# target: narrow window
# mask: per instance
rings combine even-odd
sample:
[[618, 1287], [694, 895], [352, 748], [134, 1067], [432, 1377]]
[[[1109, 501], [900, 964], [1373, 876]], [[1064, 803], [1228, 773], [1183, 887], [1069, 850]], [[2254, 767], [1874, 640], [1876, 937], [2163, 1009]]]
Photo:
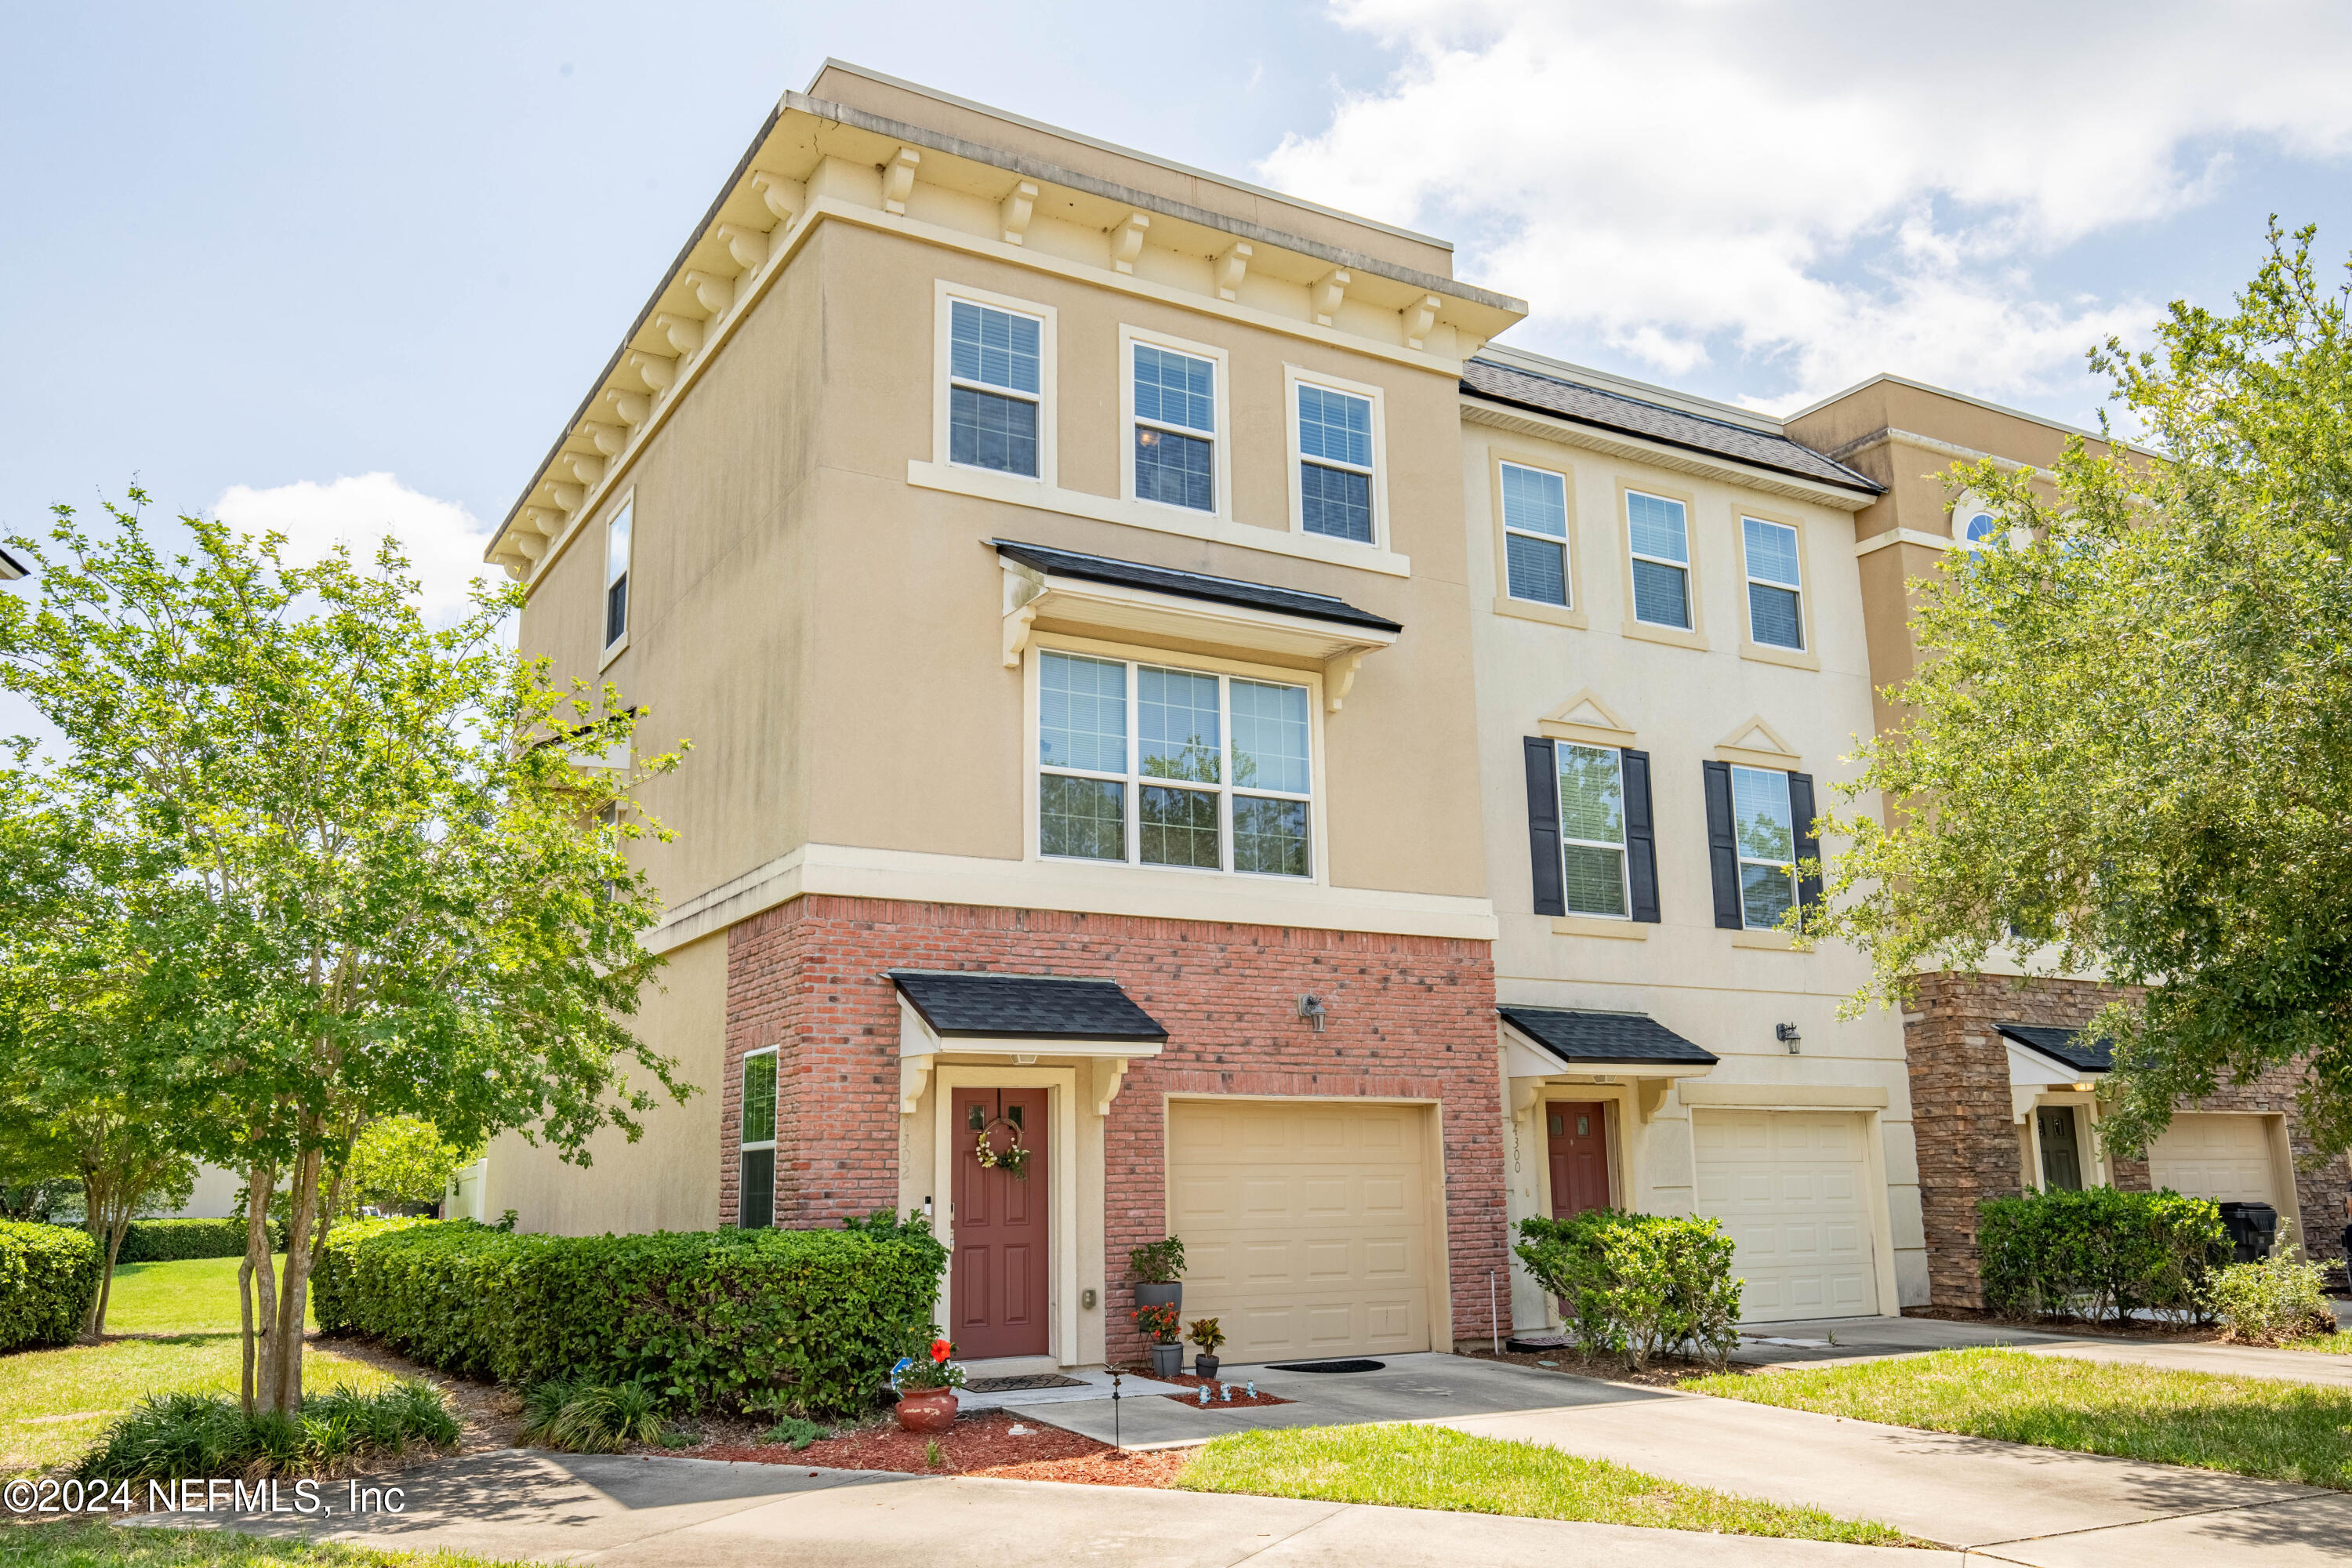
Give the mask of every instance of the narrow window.
[[1313, 875], [1308, 831], [1311, 794], [1307, 690], [1304, 688], [1231, 678], [1228, 681], [1234, 721], [1234, 870], [1245, 872], [1304, 878]]
[[1564, 866], [1564, 902], [1568, 914], [1624, 918], [1628, 916], [1624, 802], [1621, 752], [1613, 749], [1559, 742], [1556, 746]]
[[633, 523], [633, 501], [622, 507], [608, 522], [604, 647], [609, 648], [622, 640], [628, 629], [628, 593]]
[[1039, 477], [1042, 323], [1039, 319], [961, 300], [950, 300], [950, 461], [1030, 478]]
[[1047, 651], [1040, 667], [1040, 823], [1042, 853], [1049, 856], [1107, 860], [1127, 860], [1126, 809], [1128, 769], [1126, 668], [1125, 663]]
[[1758, 644], [1799, 650], [1804, 647], [1801, 573], [1796, 529], [1754, 518], [1743, 518], [1744, 551], [1751, 639]]
[[774, 1181], [776, 1149], [778, 1078], [776, 1051], [772, 1048], [745, 1056], [741, 1065], [742, 1099], [738, 1226], [741, 1228], [766, 1228], [774, 1225]]
[[1507, 596], [1569, 608], [1571, 600], [1568, 584], [1568, 527], [1564, 476], [1545, 470], [1506, 462], [1500, 464], [1503, 517], [1506, 534]]
[[1684, 630], [1691, 629], [1688, 586], [1688, 547], [1685, 506], [1680, 501], [1635, 491], [1626, 492], [1635, 619], [1639, 622]]
[[1145, 665], [1138, 669], [1139, 710], [1140, 859], [1145, 864], [1217, 868], [1222, 865], [1218, 809], [1223, 752], [1217, 677]]
[[1773, 929], [1795, 900], [1795, 830], [1788, 773], [1734, 765], [1730, 769], [1743, 924], [1748, 929]]
[[1301, 459], [1301, 526], [1306, 531], [1367, 543], [1373, 542], [1371, 405], [1370, 399], [1302, 383], [1298, 387], [1298, 445]]
[[1214, 469], [1215, 363], [1210, 360], [1137, 342], [1132, 370], [1134, 463], [1136, 499], [1204, 511], [1216, 510]]

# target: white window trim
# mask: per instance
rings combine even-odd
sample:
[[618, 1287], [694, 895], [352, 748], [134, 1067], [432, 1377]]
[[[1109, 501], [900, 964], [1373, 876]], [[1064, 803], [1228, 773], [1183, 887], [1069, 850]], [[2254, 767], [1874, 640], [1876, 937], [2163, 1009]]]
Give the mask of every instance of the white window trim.
[[[1057, 313], [1055, 307], [938, 279], [935, 284], [933, 404], [933, 463], [960, 473], [984, 474], [999, 481], [1045, 489], [1057, 486], [1055, 427], [1057, 423], [1056, 376]], [[959, 300], [1026, 316], [1040, 321], [1040, 388], [1038, 395], [1039, 474], [1034, 479], [997, 469], [950, 462], [951, 301]]]
[[[1684, 574], [1685, 622], [1680, 625], [1653, 621], [1640, 614], [1637, 586], [1629, 580], [1627, 585], [1628, 607], [1632, 619], [1638, 625], [1671, 631], [1696, 633], [1697, 629], [1695, 575], [1690, 558], [1695, 552], [1691, 505], [1682, 498], [1627, 485], [1622, 492], [1625, 499], [1621, 525], [1624, 531], [1628, 559], [1632, 562], [1652, 563], [1675, 569]], [[1631, 531], [1631, 500], [1634, 495], [1681, 508], [1684, 517], [1685, 559], [1680, 562], [1643, 552], [1635, 547]]]
[[1561, 902], [1566, 909], [1566, 848], [1572, 847], [1615, 850], [1619, 858], [1622, 913], [1613, 914], [1568, 910], [1566, 918], [1631, 921], [1630, 847], [1623, 836], [1624, 796], [1623, 750], [1620, 747], [1558, 739], [1554, 740], [1554, 788], [1557, 795], [1561, 776], [1559, 753], [1563, 747], [1609, 752], [1615, 761], [1621, 805], [1621, 838], [1614, 843], [1570, 837], [1563, 808], [1559, 821], [1563, 879]]
[[[1287, 483], [1290, 531], [1295, 534], [1323, 540], [1341, 548], [1378, 552], [1388, 548], [1389, 511], [1385, 472], [1387, 448], [1384, 415], [1384, 394], [1381, 388], [1285, 364], [1284, 416], [1287, 454]], [[1301, 385], [1313, 385], [1369, 399], [1370, 405], [1371, 461], [1371, 539], [1363, 542], [1323, 534], [1307, 534], [1303, 522], [1303, 489], [1298, 390]]]
[[[1121, 323], [1118, 342], [1120, 494], [1127, 501], [1181, 516], [1231, 522], [1233, 517], [1231, 467], [1229, 358], [1223, 349]], [[1133, 428], [1139, 421], [1135, 412], [1134, 347], [1139, 343], [1212, 362], [1214, 428], [1206, 434], [1213, 444], [1213, 477], [1215, 507], [1206, 510], [1141, 498], [1137, 489]], [[1200, 438], [1204, 433], [1191, 427], [1153, 421], [1155, 426]]]
[[622, 634], [617, 639], [603, 644], [598, 668], [600, 674], [630, 646], [638, 599], [635, 579], [635, 534], [634, 514], [635, 488], [633, 484], [606, 512], [600, 529], [605, 542], [595, 614], [601, 639], [608, 609], [611, 583], [609, 576], [610, 534], [613, 523], [625, 513], [631, 518], [630, 559], [625, 573], [630, 583]]
[[[1323, 680], [1318, 672], [1057, 635], [1036, 634], [1024, 654], [1024, 858], [1030, 862], [1078, 872], [1129, 879], [1166, 877], [1191, 882], [1207, 879], [1253, 885], [1328, 887], [1328, 865]], [[1219, 795], [1220, 868], [1214, 868], [1146, 864], [1140, 860], [1139, 789], [1146, 784], [1178, 784], [1182, 782], [1143, 778], [1139, 773], [1138, 679], [1134, 667], [1152, 665], [1219, 677], [1225, 777], [1214, 787]], [[1310, 875], [1304, 877], [1233, 870], [1230, 678], [1305, 688], [1307, 694], [1311, 792], [1307, 795], [1252, 788], [1240, 793], [1308, 803]], [[1128, 666], [1128, 775], [1045, 767], [1039, 758], [1038, 732], [1042, 716], [1041, 677], [1043, 650], [1125, 662]], [[1118, 780], [1128, 785], [1126, 858], [1116, 862], [1043, 854], [1040, 778], [1047, 773]]]
[[[778, 1145], [774, 1136], [763, 1141], [745, 1141], [740, 1138], [744, 1108], [740, 1098], [742, 1080], [750, 1063], [760, 1057], [780, 1057], [780, 1047], [772, 1046], [746, 1051], [739, 1060], [737, 1069], [739, 1094], [738, 1120], [739, 1143], [737, 1161], [738, 1191], [735, 1224], [740, 1229], [742, 1219], [741, 1163], [743, 1155], [750, 1152], [775, 1152]], [[775, 1177], [772, 1167], [770, 1227], [775, 1225]], [[780, 1063], [775, 1092], [780, 1102], [782, 1086]], [[781, 1118], [779, 1103], [774, 1116], [780, 1131]]]
[[1749, 856], [1738, 840], [1738, 775], [1742, 771], [1776, 776], [1781, 780], [1784, 800], [1788, 800], [1793, 857], [1800, 832], [1790, 799], [1789, 770], [1733, 763], [1731, 766], [1730, 789], [1733, 811], [1735, 859], [1738, 874], [1743, 931], [1779, 931], [1778, 922], [1765, 927], [1748, 923], [1746, 908], [1744, 868], [1750, 865], [1778, 868], [1788, 880], [1790, 907], [1797, 905], [1801, 892], [1796, 879], [1794, 860], [1776, 861]]
[[[1803, 529], [1793, 523], [1745, 511], [1739, 515], [1739, 546], [1741, 558], [1743, 610], [1748, 642], [1758, 647], [1783, 653], [1798, 654], [1812, 652], [1810, 623], [1810, 593], [1805, 572], [1805, 537]], [[1798, 582], [1793, 585], [1755, 576], [1749, 567], [1745, 531], [1749, 521], [1789, 531], [1794, 538], [1793, 554], [1797, 563]], [[1758, 584], [1798, 595], [1797, 616], [1800, 643], [1795, 647], [1763, 641], [1758, 635], [1752, 614], [1753, 600], [1748, 586]]]
[[[1496, 458], [1496, 510], [1505, 537], [1504, 557], [1500, 563], [1502, 596], [1517, 603], [1571, 612], [1579, 608], [1575, 579], [1573, 500], [1570, 492], [1570, 478], [1565, 472], [1511, 458]], [[1502, 488], [1505, 470], [1513, 468], [1552, 478], [1560, 484], [1565, 533], [1556, 536], [1513, 525], [1508, 519], [1507, 494]], [[1516, 534], [1559, 547], [1562, 552], [1562, 580], [1565, 601], [1560, 603], [1516, 595], [1511, 586], [1507, 540]]]

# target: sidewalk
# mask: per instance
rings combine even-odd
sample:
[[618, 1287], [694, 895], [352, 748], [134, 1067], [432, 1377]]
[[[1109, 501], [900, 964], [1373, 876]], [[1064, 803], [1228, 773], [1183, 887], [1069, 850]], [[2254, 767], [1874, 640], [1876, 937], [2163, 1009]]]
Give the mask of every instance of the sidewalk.
[[2198, 1342], [2159, 1342], [2016, 1329], [1920, 1318], [1874, 1318], [1777, 1323], [1758, 1331], [1780, 1343], [1763, 1343], [1751, 1337], [1733, 1356], [1742, 1363], [1768, 1367], [1822, 1365], [1925, 1353], [1942, 1349], [1995, 1346], [2118, 1363], [2284, 1380], [2352, 1390], [2352, 1356]]
[[994, 1568], [1100, 1563], [1114, 1568], [1362, 1568], [1362, 1564], [1480, 1564], [1482, 1568], [1721, 1568], [1727, 1558], [1764, 1568], [1927, 1568], [1942, 1560], [1903, 1550], [1213, 1494], [955, 1478], [915, 1478], [672, 1458], [562, 1455], [511, 1450], [440, 1463], [397, 1478], [409, 1489], [405, 1512], [316, 1531], [247, 1525], [257, 1533], [307, 1534], [401, 1552], [459, 1551], [492, 1557], [597, 1563], [602, 1568], [770, 1568], [774, 1564], [897, 1568], [983, 1561]]

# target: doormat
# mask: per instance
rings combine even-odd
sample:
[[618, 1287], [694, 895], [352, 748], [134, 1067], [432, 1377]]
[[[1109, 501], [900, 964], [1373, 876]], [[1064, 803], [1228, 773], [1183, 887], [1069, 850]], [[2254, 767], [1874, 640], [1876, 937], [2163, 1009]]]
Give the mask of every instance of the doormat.
[[1386, 1363], [1367, 1359], [1346, 1359], [1297, 1363], [1276, 1363], [1269, 1366], [1269, 1370], [1301, 1373], [1342, 1373], [1371, 1372], [1384, 1369]]
[[1088, 1386], [1085, 1380], [1057, 1374], [1041, 1373], [970, 1379], [964, 1386], [968, 1391], [979, 1394], [993, 1394], [1059, 1388]]

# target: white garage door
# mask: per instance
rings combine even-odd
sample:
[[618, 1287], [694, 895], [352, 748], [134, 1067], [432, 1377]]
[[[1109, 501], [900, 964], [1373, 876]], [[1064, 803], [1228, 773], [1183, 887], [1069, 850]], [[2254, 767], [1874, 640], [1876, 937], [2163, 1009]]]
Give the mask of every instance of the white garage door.
[[2148, 1155], [2152, 1185], [2170, 1188], [2188, 1195], [2280, 1205], [2265, 1117], [2249, 1114], [2191, 1113], [2175, 1116], [2167, 1131], [2152, 1144]]
[[1216, 1316], [1229, 1339], [1222, 1355], [1237, 1363], [1427, 1350], [1431, 1342], [1428, 1304], [1431, 1198], [1438, 1175], [1428, 1156], [1423, 1108], [1306, 1101], [1178, 1100], [1170, 1110], [1171, 1228], [1186, 1245], [1184, 1319]]
[[1718, 1218], [1736, 1244], [1735, 1271], [1743, 1279], [1742, 1320], [1749, 1322], [1875, 1314], [1878, 1310], [1876, 1269], [1866, 1182], [1864, 1116], [1849, 1112], [1693, 1110], [1699, 1214]]

